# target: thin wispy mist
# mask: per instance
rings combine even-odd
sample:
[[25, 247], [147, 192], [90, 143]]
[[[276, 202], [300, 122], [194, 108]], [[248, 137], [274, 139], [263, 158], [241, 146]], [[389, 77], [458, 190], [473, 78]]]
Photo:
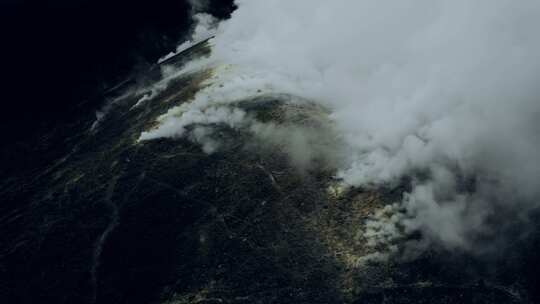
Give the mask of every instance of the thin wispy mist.
[[195, 13], [192, 17], [194, 24], [191, 33], [190, 39], [177, 46], [176, 51], [169, 53], [158, 60], [158, 63], [161, 63], [183, 51], [191, 47], [198, 42], [211, 37], [215, 34], [215, 30], [217, 26], [218, 20], [211, 15], [204, 13]]
[[207, 9], [209, 4], [209, 0], [188, 0], [189, 5], [190, 4], [192, 11], [192, 13], [198, 13], [203, 12]]
[[234, 89], [245, 92], [263, 88], [275, 92], [291, 94], [317, 102], [330, 109], [338, 131], [344, 142], [342, 149], [347, 156], [346, 165], [341, 164], [338, 176], [346, 185], [369, 187], [398, 183], [404, 177], [412, 178], [413, 188], [400, 203], [406, 214], [401, 222], [406, 232], [420, 231], [427, 239], [446, 248], [476, 251], [491, 250], [509, 227], [527, 221], [527, 214], [539, 206], [540, 185], [540, 87], [538, 83], [540, 76], [540, 2], [533, 0], [458, 0], [454, 1], [432, 0], [381, 1], [375, 0], [296, 0], [237, 0], [238, 8], [229, 20], [219, 23], [213, 49], [212, 61], [232, 65], [243, 71], [257, 71], [251, 81], [234, 82]]

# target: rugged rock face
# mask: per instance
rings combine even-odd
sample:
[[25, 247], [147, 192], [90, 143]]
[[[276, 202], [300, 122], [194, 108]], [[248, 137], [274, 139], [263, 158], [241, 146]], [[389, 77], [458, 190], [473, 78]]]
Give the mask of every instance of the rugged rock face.
[[[189, 102], [213, 71], [202, 70], [179, 76], [157, 95], [135, 107], [147, 92], [129, 89], [134, 83], [128, 83], [108, 93], [114, 101], [107, 106], [104, 116], [96, 122], [90, 114], [28, 144], [35, 153], [28, 157], [27, 167], [9, 161], [17, 156], [17, 149], [5, 150], [0, 192], [2, 199], [0, 226], [2, 230], [0, 253], [1, 296], [5, 303], [370, 303], [515, 303], [526, 302], [514, 289], [497, 281], [480, 281], [467, 270], [470, 260], [446, 261], [432, 251], [412, 261], [385, 259], [385, 254], [399, 249], [400, 238], [390, 238], [372, 244], [364, 232], [373, 217], [390, 219], [395, 211], [392, 204], [407, 188], [407, 181], [392, 189], [342, 189], [334, 178], [335, 169], [316, 154], [309, 168], [297, 168], [280, 142], [266, 143], [247, 130], [212, 123], [213, 136], [225, 144], [211, 154], [204, 153], [200, 144], [185, 138], [139, 141], [140, 134], [155, 127], [156, 119], [174, 105]], [[324, 120], [326, 111], [308, 102], [300, 105], [289, 103], [289, 96], [264, 96], [230, 103], [226, 106], [241, 109], [262, 123], [310, 128], [319, 133], [331, 132], [331, 125]], [[210, 51], [203, 42], [166, 63], [178, 66]]]

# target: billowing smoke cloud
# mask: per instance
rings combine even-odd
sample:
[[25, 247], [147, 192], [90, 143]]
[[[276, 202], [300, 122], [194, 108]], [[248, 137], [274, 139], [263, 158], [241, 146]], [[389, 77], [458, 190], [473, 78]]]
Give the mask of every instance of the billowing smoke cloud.
[[540, 171], [539, 154], [540, 142], [540, 39], [537, 30], [540, 26], [540, 2], [533, 0], [516, 1], [508, 0], [449, 1], [431, 0], [380, 1], [376, 0], [296, 1], [238, 0], [238, 7], [231, 19], [221, 23], [215, 42], [215, 57], [225, 62], [267, 72], [268, 81], [279, 91], [294, 94], [322, 102], [333, 110], [333, 116], [348, 145], [349, 163], [339, 174], [346, 184], [364, 186], [394, 183], [404, 176], [418, 176], [413, 190], [403, 201], [411, 220], [405, 222], [406, 229], [422, 231], [426, 236], [448, 247], [472, 249], [473, 243], [486, 238], [491, 240], [505, 227], [538, 206]]
[[265, 87], [277, 92], [300, 96], [320, 103], [329, 108], [345, 143], [343, 148], [349, 158], [338, 174], [346, 185], [366, 187], [398, 183], [404, 176], [413, 177], [413, 189], [401, 202], [408, 216], [401, 222], [407, 231], [421, 231], [425, 237], [446, 247], [476, 250], [490, 244], [511, 225], [526, 220], [527, 213], [537, 207], [540, 190], [540, 87], [538, 83], [540, 76], [540, 2], [535, 0], [454, 0], [405, 0], [401, 1], [353, 0], [324, 1], [320, 0], [237, 0], [238, 8], [230, 19], [219, 24], [214, 42], [213, 61], [229, 64], [247, 71], [257, 71], [257, 81], [244, 81], [236, 88], [245, 92]]

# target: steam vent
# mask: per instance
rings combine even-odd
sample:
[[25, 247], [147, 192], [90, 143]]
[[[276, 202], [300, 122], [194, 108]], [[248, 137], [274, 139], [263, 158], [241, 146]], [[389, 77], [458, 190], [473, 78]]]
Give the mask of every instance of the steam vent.
[[[16, 149], [5, 150], [2, 156], [5, 161], [0, 182], [1, 209], [9, 211], [0, 213], [0, 294], [11, 300], [3, 303], [160, 303], [166, 304], [203, 303], [484, 303], [531, 303], [527, 264], [535, 259], [519, 253], [492, 258], [486, 266], [477, 255], [459, 254], [449, 255], [442, 249], [411, 250], [407, 243], [422, 244], [423, 232], [410, 233], [402, 224], [408, 215], [399, 202], [411, 188], [411, 178], [383, 186], [363, 187], [346, 185], [336, 172], [343, 155], [331, 152], [343, 140], [336, 132], [331, 111], [318, 103], [290, 94], [276, 94], [259, 90], [241, 95], [228, 94], [227, 86], [237, 80], [235, 66], [200, 64], [211, 54], [210, 41], [203, 40], [103, 94], [104, 106], [96, 115], [90, 113], [74, 123], [57, 128], [27, 144], [34, 153], [28, 157], [27, 167], [10, 166], [8, 159], [18, 153]], [[516, 238], [514, 246], [521, 248], [528, 239]], [[474, 187], [474, 181], [463, 180], [463, 187]], [[218, 92], [207, 99], [205, 92]], [[527, 249], [534, 253], [534, 242]]]

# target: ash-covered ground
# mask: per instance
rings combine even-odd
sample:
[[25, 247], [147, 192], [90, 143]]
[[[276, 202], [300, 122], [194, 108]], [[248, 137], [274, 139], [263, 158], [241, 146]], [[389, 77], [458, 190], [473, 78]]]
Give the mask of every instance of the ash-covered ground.
[[[336, 144], [328, 110], [308, 100], [300, 100], [289, 95], [259, 95], [218, 105], [251, 118], [247, 125], [219, 119], [195, 121], [185, 126], [189, 136], [141, 140], [141, 134], [159, 129], [160, 118], [176, 106], [189, 105], [221, 70], [212, 68], [184, 69], [195, 59], [207, 56], [211, 50], [206, 40], [170, 59], [167, 64], [180, 70], [165, 81], [167, 85], [153, 93], [132, 82], [107, 93], [107, 108], [97, 120], [92, 112], [70, 125], [63, 125], [17, 147], [2, 150], [1, 209], [1, 296], [4, 303], [415, 303], [531, 303], [535, 301], [537, 235], [516, 242], [509, 253], [491, 258], [428, 249], [408, 259], [403, 258], [404, 244], [423, 236], [402, 234], [399, 221], [400, 207], [396, 203], [411, 186], [407, 177], [392, 187], [367, 188], [342, 186], [336, 176], [335, 162], [327, 159], [324, 153], [312, 153], [309, 163], [301, 168], [291, 155], [288, 138], [297, 130], [313, 131], [320, 145], [331, 147]], [[282, 138], [270, 141], [260, 129], [285, 130]], [[210, 151], [204, 148], [203, 142], [219, 143]], [[207, 131], [203, 136], [196, 137], [200, 128]], [[158, 84], [163, 81], [155, 71]]]

